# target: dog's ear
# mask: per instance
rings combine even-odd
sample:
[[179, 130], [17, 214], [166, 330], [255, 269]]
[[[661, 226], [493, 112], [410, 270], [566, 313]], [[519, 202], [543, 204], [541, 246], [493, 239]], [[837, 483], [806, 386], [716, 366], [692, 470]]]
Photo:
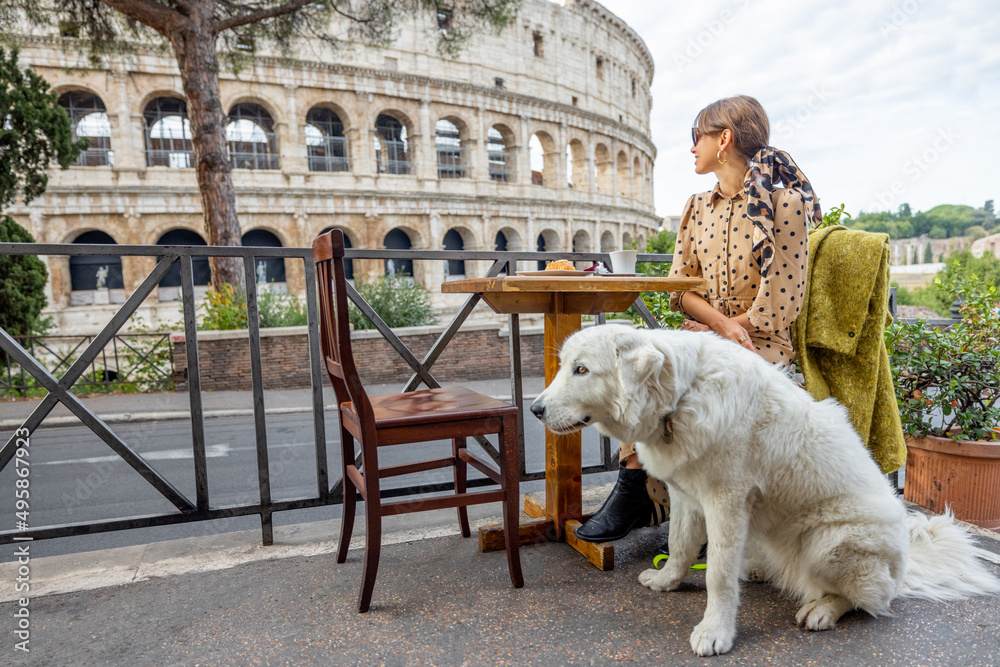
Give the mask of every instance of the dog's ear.
[[623, 386], [628, 387], [644, 384], [649, 378], [661, 368], [665, 360], [664, 354], [652, 346], [640, 341], [638, 344], [625, 348], [618, 348], [619, 363]]

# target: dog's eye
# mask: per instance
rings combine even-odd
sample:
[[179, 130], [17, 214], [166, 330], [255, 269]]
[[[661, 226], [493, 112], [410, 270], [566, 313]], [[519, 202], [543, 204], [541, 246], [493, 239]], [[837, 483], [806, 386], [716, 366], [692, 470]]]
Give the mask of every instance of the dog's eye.
[[585, 366], [579, 365], [574, 369], [574, 374], [579, 375], [587, 374], [588, 370]]

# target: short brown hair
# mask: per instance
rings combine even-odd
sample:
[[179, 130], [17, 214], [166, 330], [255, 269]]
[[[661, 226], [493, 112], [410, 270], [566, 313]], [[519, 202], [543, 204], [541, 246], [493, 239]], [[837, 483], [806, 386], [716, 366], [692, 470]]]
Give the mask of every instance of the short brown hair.
[[734, 148], [749, 162], [758, 151], [768, 145], [769, 135], [769, 121], [766, 113], [760, 102], [751, 96], [741, 95], [719, 100], [708, 105], [698, 113], [694, 126], [703, 134], [716, 134], [728, 128], [732, 133]]

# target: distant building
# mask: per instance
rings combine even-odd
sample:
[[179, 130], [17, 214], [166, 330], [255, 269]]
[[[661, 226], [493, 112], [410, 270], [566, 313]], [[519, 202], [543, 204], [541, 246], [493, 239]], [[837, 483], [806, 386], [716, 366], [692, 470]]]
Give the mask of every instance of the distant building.
[[1000, 232], [977, 240], [972, 244], [971, 249], [972, 255], [978, 258], [982, 257], [985, 253], [992, 252], [995, 257], [1000, 258]]
[[[318, 44], [302, 46], [294, 63], [265, 52], [238, 76], [223, 74], [220, 93], [230, 119], [227, 131], [245, 245], [306, 247], [318, 233], [339, 226], [354, 248], [475, 249], [610, 251], [654, 233], [661, 223], [653, 206], [653, 164], [657, 153], [650, 136], [651, 85], [654, 67], [648, 48], [630, 27], [593, 0], [567, 0], [564, 7], [545, 0], [526, 0], [515, 20], [499, 35], [479, 35], [455, 61], [438, 56], [424, 24], [406, 23], [394, 45], [381, 51], [360, 46], [337, 56]], [[90, 137], [91, 146], [67, 172], [52, 171], [47, 193], [30, 205], [9, 211], [42, 243], [201, 244], [206, 243], [180, 77], [171, 52], [140, 48], [137, 57], [94, 67], [59, 36], [27, 38], [19, 59], [50, 82], [71, 116], [75, 135]], [[50, 257], [50, 312], [62, 331], [85, 331], [107, 322], [107, 312], [151, 271], [154, 258]], [[437, 286], [447, 277], [486, 270], [472, 262], [435, 265], [413, 263], [414, 279], [432, 290], [436, 304], [445, 311], [463, 300], [439, 293]], [[253, 268], [257, 278], [298, 294], [304, 289], [301, 265], [274, 259]], [[176, 319], [179, 275], [167, 275], [144, 312], [149, 320]], [[386, 265], [371, 260], [354, 263], [355, 273], [382, 273]], [[209, 283], [207, 261], [195, 265], [195, 283]]]

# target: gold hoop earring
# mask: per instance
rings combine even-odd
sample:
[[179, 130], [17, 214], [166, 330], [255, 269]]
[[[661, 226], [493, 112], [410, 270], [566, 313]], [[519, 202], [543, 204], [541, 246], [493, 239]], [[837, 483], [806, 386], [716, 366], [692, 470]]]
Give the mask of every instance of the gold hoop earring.
[[727, 160], [723, 160], [721, 157], [721, 150], [717, 152], [717, 160], [719, 164], [725, 164], [729, 161]]

